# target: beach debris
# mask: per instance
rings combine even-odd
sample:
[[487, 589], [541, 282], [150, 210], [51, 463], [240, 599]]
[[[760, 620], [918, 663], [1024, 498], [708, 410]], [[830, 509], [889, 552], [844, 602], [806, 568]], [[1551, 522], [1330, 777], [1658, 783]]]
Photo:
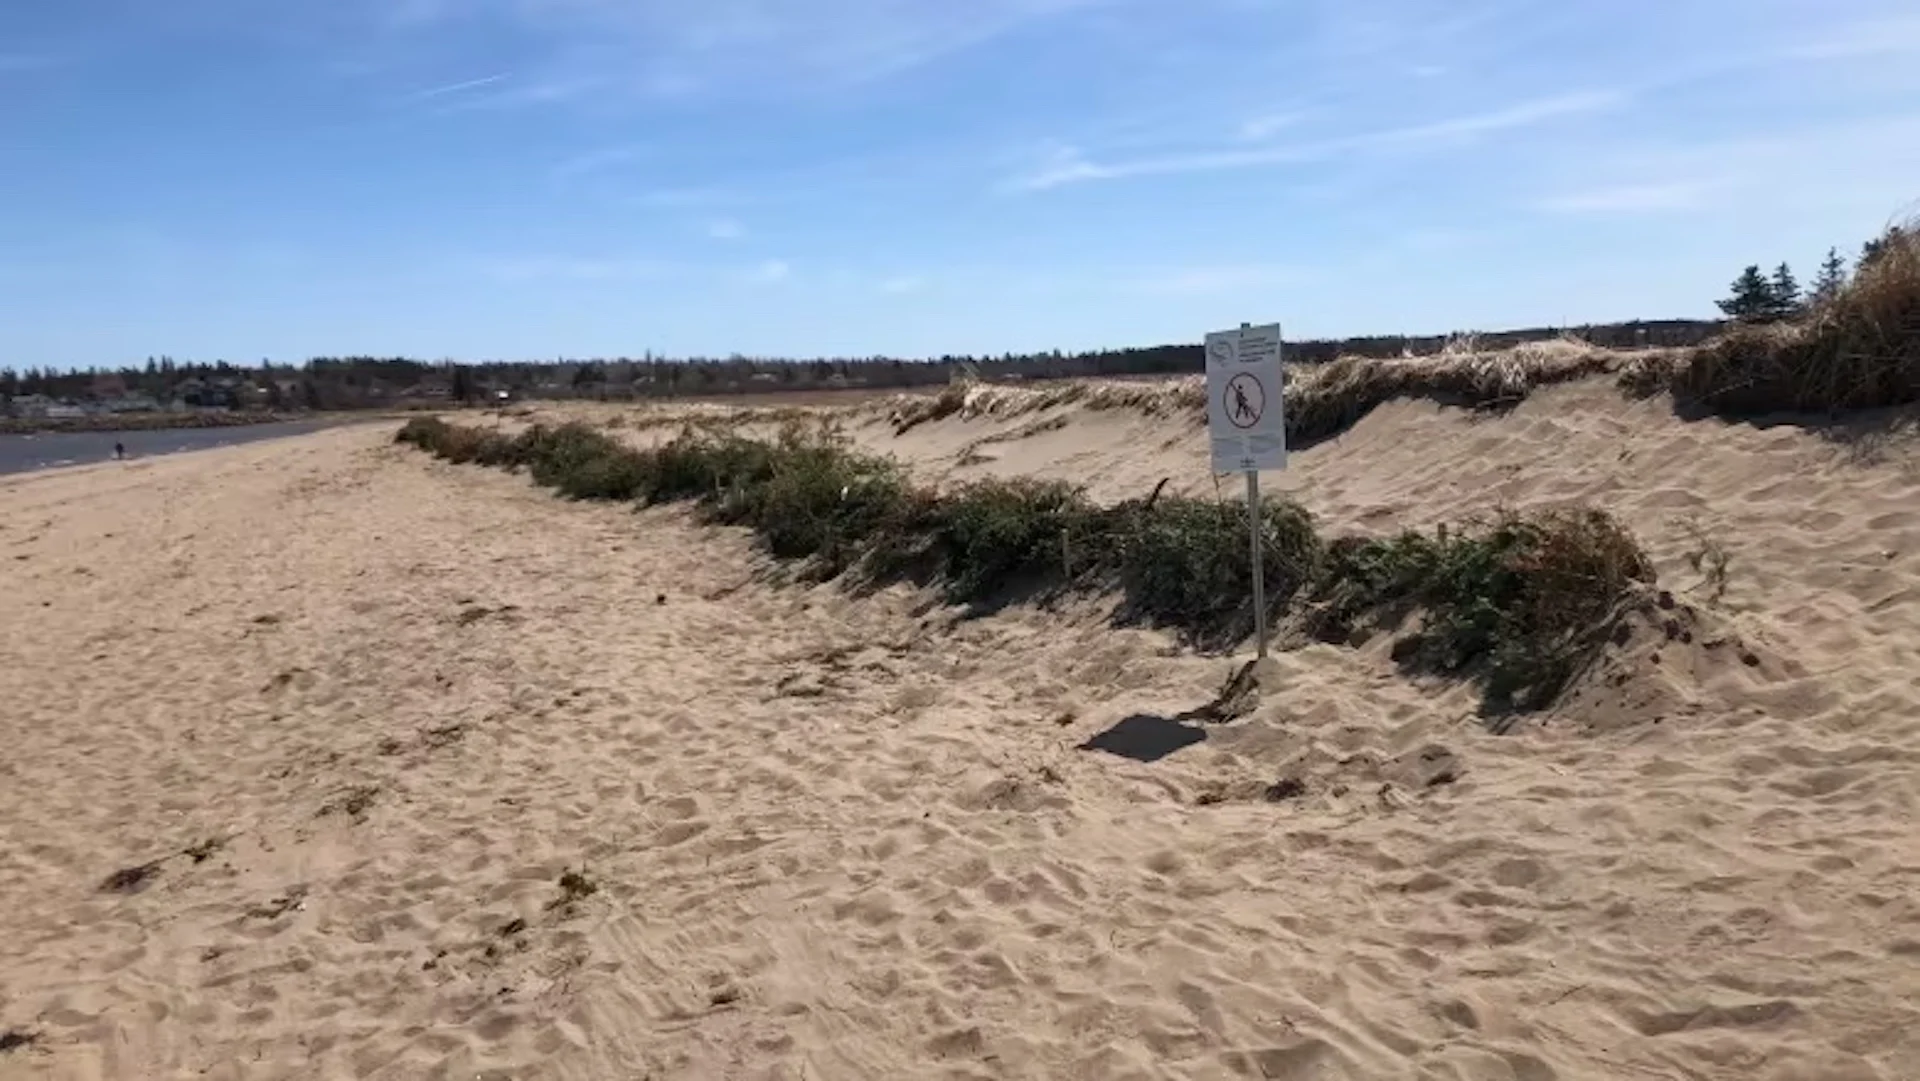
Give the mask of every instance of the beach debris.
[[119, 869], [102, 881], [100, 888], [102, 892], [129, 894], [139, 893], [149, 886], [160, 873], [162, 861], [154, 860]]
[[508, 616], [520, 611], [516, 605], [505, 605], [495, 608], [478, 605], [471, 605], [461, 610], [456, 617], [456, 622], [459, 626], [466, 627], [493, 616]]
[[1307, 788], [1305, 782], [1298, 778], [1291, 777], [1280, 780], [1266, 787], [1262, 794], [1266, 802], [1281, 802], [1298, 798], [1306, 794]]
[[326, 817], [335, 814], [343, 814], [358, 821], [364, 819], [366, 813], [379, 795], [380, 786], [372, 784], [363, 784], [349, 787], [321, 807], [317, 816]]
[[39, 1043], [40, 1037], [39, 1033], [18, 1029], [8, 1029], [0, 1032], [0, 1054], [6, 1054], [17, 1050], [30, 1049]]
[[182, 850], [182, 854], [186, 856], [195, 864], [204, 863], [218, 851], [223, 848], [226, 842], [224, 838], [216, 837], [209, 837], [186, 847]]
[[1271, 682], [1277, 667], [1271, 659], [1247, 661], [1232, 673], [1213, 700], [1197, 708], [1178, 715], [1177, 720], [1220, 724], [1239, 719], [1251, 713], [1258, 705], [1263, 682]]
[[[284, 689], [295, 684], [302, 677], [310, 677], [311, 673], [300, 667], [293, 667], [276, 674], [262, 687], [262, 693], [266, 693]], [[304, 687], [310, 681], [302, 681]]]
[[426, 729], [420, 736], [420, 742], [426, 749], [439, 749], [460, 741], [465, 736], [466, 726], [462, 723], [455, 722]]
[[297, 885], [290, 888], [282, 895], [250, 909], [246, 914], [252, 918], [271, 921], [280, 917], [290, 911], [303, 910], [308, 888], [304, 885]]
[[579, 901], [598, 892], [599, 886], [586, 875], [584, 867], [579, 872], [568, 868], [560, 876], [557, 883], [562, 894], [548, 903], [547, 910], [558, 910], [564, 913], [570, 912]]

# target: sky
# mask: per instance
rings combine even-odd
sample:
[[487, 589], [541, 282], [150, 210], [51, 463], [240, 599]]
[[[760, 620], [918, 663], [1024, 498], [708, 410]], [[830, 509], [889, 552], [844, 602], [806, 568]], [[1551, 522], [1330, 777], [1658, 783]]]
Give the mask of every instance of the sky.
[[933, 355], [1196, 342], [1210, 329], [1275, 321], [1294, 339], [1707, 316], [1743, 265], [1791, 261], [1806, 279], [1830, 245], [1849, 253], [1920, 199], [1920, 14], [1909, 0], [410, 0], [24, 0], [0, 5], [0, 366], [117, 365], [156, 355], [249, 363], [357, 353], [474, 360], [660, 355]]

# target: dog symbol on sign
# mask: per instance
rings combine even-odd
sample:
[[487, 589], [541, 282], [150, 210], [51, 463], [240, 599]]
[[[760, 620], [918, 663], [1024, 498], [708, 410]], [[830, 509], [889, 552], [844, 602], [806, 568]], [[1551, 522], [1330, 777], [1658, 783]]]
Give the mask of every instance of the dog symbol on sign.
[[1259, 380], [1250, 374], [1242, 373], [1235, 376], [1228, 381], [1223, 397], [1223, 402], [1229, 422], [1237, 428], [1251, 428], [1260, 421], [1266, 404], [1264, 389]]

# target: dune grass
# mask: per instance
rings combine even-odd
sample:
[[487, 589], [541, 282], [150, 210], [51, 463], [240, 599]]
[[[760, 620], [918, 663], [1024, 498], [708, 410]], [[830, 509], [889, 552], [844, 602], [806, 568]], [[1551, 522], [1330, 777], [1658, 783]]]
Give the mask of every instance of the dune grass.
[[[569, 498], [654, 504], [689, 501], [707, 521], [752, 529], [766, 551], [818, 579], [840, 576], [870, 585], [907, 580], [938, 588], [949, 602], [983, 608], [1050, 593], [1119, 594], [1122, 619], [1171, 628], [1198, 645], [1224, 646], [1244, 638], [1253, 621], [1246, 509], [1238, 503], [1174, 497], [1100, 506], [1072, 485], [1027, 479], [985, 480], [942, 492], [914, 485], [894, 461], [856, 451], [828, 427], [791, 426], [769, 441], [691, 427], [658, 448], [636, 449], [584, 424], [531, 428], [515, 436], [415, 417], [396, 437], [450, 461], [525, 469], [535, 481]], [[1306, 510], [1286, 499], [1268, 499], [1262, 517], [1266, 591], [1275, 618], [1291, 617], [1324, 639], [1354, 643], [1419, 613], [1418, 627], [1396, 643], [1396, 655], [1409, 666], [1483, 682], [1490, 710], [1534, 710], [1550, 705], [1653, 582], [1653, 570], [1631, 535], [1596, 509], [1507, 514], [1431, 534], [1411, 533], [1385, 540], [1323, 540]]]
[[[1289, 441], [1298, 448], [1338, 435], [1390, 400], [1414, 399], [1479, 410], [1509, 409], [1544, 387], [1610, 373], [1633, 396], [1667, 395], [1686, 412], [1743, 418], [1767, 415], [1822, 414], [1920, 403], [1920, 219], [1891, 227], [1879, 243], [1879, 254], [1831, 297], [1814, 304], [1796, 321], [1763, 325], [1737, 324], [1701, 347], [1630, 352], [1601, 349], [1570, 336], [1487, 351], [1473, 335], [1461, 335], [1433, 355], [1396, 358], [1345, 356], [1324, 364], [1288, 365], [1285, 407]], [[897, 433], [945, 417], [1009, 417], [1072, 405], [1094, 410], [1124, 409], [1150, 416], [1203, 418], [1207, 396], [1203, 375], [1149, 381], [1081, 380], [1034, 386], [1007, 386], [957, 380], [937, 395], [898, 399], [890, 406]]]
[[[1521, 403], [1536, 389], [1614, 371], [1622, 355], [1569, 337], [1488, 351], [1472, 335], [1462, 335], [1434, 355], [1402, 358], [1342, 357], [1326, 364], [1288, 365], [1285, 409], [1289, 440], [1296, 448], [1340, 434], [1376, 407], [1399, 398], [1421, 399], [1478, 410], [1506, 409]], [[1200, 420], [1206, 407], [1206, 382], [1202, 375], [1147, 381], [1079, 380], [1032, 386], [1008, 386], [958, 378], [933, 396], [898, 396], [887, 407], [896, 435], [944, 418], [1013, 417], [1076, 404], [1092, 410], [1127, 410], [1150, 416], [1186, 415]]]

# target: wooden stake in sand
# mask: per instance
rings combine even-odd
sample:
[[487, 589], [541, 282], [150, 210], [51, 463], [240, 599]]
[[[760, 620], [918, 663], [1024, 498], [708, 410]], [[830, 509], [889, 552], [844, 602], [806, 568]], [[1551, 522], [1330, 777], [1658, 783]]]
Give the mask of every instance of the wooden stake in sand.
[[1287, 458], [1280, 325], [1272, 324], [1256, 327], [1243, 323], [1238, 330], [1209, 333], [1205, 342], [1209, 404], [1209, 429], [1214, 473], [1242, 472], [1246, 475], [1257, 655], [1262, 660], [1268, 655], [1262, 540], [1263, 518], [1258, 474], [1264, 469], [1285, 470]]

